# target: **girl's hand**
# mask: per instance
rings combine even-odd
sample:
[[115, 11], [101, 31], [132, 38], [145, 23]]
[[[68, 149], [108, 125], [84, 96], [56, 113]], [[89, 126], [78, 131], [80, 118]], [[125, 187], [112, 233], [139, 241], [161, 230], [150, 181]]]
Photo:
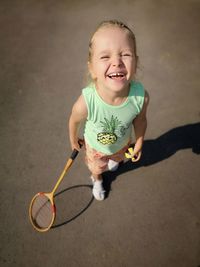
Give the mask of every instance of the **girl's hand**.
[[73, 141], [72, 143], [71, 141], [71, 146], [72, 150], [76, 149], [77, 151], [81, 151], [80, 150], [84, 143], [84, 140], [80, 138], [78, 138], [78, 139]]
[[136, 162], [140, 160], [142, 153], [142, 151], [141, 150], [137, 151], [132, 147], [131, 147], [129, 148], [128, 149], [128, 153], [125, 153], [126, 158], [129, 158], [127, 159], [131, 158], [132, 160], [132, 162]]

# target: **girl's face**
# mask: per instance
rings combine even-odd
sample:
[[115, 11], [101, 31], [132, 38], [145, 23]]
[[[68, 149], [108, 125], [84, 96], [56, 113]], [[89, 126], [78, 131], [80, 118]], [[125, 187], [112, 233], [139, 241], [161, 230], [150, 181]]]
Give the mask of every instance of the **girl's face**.
[[115, 27], [105, 27], [98, 30], [95, 34], [92, 41], [92, 52], [91, 61], [88, 63], [90, 72], [93, 79], [97, 84], [97, 88], [105, 90], [110, 90], [116, 93], [124, 90], [129, 88], [130, 81], [133, 79], [136, 69], [136, 61], [135, 50], [133, 41], [126, 30]]

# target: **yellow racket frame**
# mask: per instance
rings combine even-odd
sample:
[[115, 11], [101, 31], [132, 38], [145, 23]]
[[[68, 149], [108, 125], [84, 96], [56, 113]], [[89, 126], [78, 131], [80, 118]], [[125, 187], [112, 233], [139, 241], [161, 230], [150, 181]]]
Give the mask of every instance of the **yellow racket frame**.
[[[56, 208], [54, 202], [54, 196], [55, 192], [63, 179], [66, 173], [71, 166], [74, 160], [78, 154], [79, 152], [78, 150], [74, 149], [64, 168], [64, 169], [59, 178], [57, 182], [52, 191], [48, 193], [42, 193], [44, 192], [37, 193], [32, 199], [29, 208], [29, 218], [31, 223], [35, 230], [39, 231], [40, 232], [47, 232], [52, 226], [55, 220], [56, 214]], [[46, 196], [49, 199], [52, 206], [53, 211], [52, 212], [52, 219], [50, 225], [47, 227], [42, 229], [36, 226], [32, 217], [32, 210], [33, 204], [36, 198], [41, 194]]]

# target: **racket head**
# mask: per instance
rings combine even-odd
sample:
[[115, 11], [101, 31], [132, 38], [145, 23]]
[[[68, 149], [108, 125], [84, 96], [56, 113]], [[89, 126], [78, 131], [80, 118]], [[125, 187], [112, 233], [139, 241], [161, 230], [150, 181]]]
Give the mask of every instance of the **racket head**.
[[56, 210], [52, 195], [53, 194], [40, 192], [35, 195], [32, 199], [29, 208], [29, 215], [30, 221], [35, 230], [39, 231], [40, 232], [45, 232], [49, 230], [53, 224], [55, 219], [56, 214]]

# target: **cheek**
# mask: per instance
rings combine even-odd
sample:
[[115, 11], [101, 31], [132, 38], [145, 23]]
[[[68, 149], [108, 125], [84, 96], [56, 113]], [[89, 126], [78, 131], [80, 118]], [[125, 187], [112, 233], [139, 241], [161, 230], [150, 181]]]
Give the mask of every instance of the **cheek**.
[[95, 67], [95, 72], [98, 77], [104, 76], [108, 68], [108, 65], [103, 62], [99, 62], [101, 63], [97, 63]]
[[137, 64], [136, 60], [134, 60], [131, 62], [131, 66], [133, 67], [131, 67], [134, 73], [136, 72]]
[[136, 72], [136, 67], [137, 69], [136, 64], [137, 63], [133, 63], [132, 68], [132, 73], [135, 74]]
[[131, 72], [129, 73], [133, 73], [134, 74], [136, 70], [136, 65], [135, 61], [131, 61], [133, 60], [129, 61], [129, 59], [127, 62], [126, 60], [125, 66], [126, 64], [126, 68]]
[[91, 62], [92, 63], [88, 63], [88, 66], [90, 74], [92, 78], [92, 79], [96, 79], [99, 78], [99, 79], [104, 77], [106, 72], [108, 71], [110, 63], [106, 61], [100, 61], [94, 57]]

